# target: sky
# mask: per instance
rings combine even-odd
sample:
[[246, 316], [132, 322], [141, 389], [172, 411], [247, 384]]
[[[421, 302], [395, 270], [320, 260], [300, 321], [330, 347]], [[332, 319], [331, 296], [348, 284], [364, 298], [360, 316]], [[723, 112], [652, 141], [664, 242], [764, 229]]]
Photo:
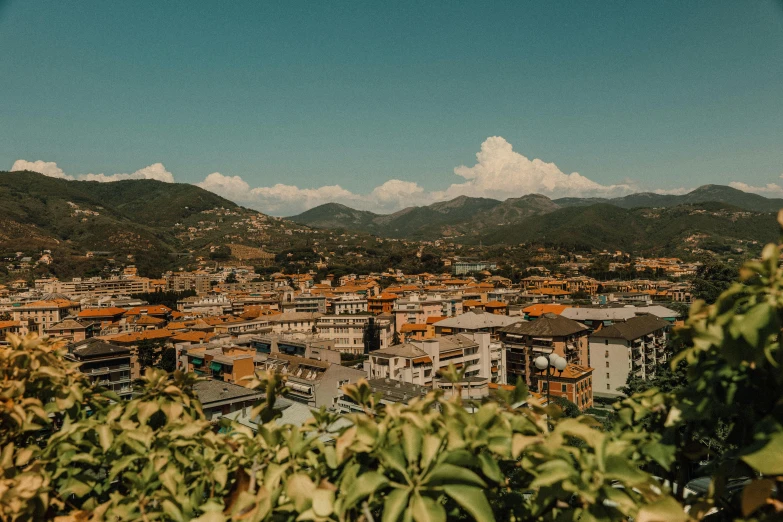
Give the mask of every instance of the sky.
[[147, 178], [196, 184], [244, 205], [275, 215], [292, 215], [329, 201], [383, 213], [463, 195], [501, 199], [537, 192], [550, 196], [614, 196], [641, 191], [683, 193], [702, 184], [716, 183], [783, 198], [783, 0], [735, 1], [470, 2], [408, 1], [161, 2], [49, 1], [0, 0], [0, 169], [31, 170], [52, 176], [101, 181]]

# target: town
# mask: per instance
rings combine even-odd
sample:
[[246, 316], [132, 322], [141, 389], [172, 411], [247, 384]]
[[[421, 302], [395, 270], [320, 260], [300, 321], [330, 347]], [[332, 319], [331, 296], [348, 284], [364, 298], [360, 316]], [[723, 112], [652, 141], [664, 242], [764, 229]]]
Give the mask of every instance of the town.
[[[129, 399], [133, 394], [133, 384], [149, 366], [195, 373], [203, 378], [196, 390], [214, 421], [226, 416], [255, 427], [247, 412], [259, 393], [246, 385], [257, 370], [272, 370], [284, 376], [289, 390], [282, 422], [306, 420], [311, 409], [324, 407], [339, 414], [353, 411], [342, 392], [343, 385], [365, 379], [388, 403], [405, 402], [434, 390], [479, 401], [523, 381], [539, 401], [568, 401], [584, 413], [617, 399], [629, 378], [649, 379], [668, 362], [671, 327], [681, 324], [691, 298], [691, 280], [701, 264], [672, 258], [632, 258], [624, 252], [601, 252], [594, 255], [560, 255], [542, 248], [535, 251], [530, 264], [510, 279], [496, 262], [454, 257], [442, 259], [440, 273], [405, 274], [400, 269], [368, 274], [331, 275], [323, 258], [298, 273], [256, 273], [269, 270], [229, 259], [195, 258], [195, 270], [168, 271], [159, 278], [141, 277], [133, 264], [127, 262], [106, 277], [15, 279], [0, 287], [0, 334], [34, 334], [67, 344], [69, 357], [94, 381]], [[623, 271], [638, 278], [598, 280], [583, 273], [600, 263], [609, 274]], [[564, 358], [564, 368], [537, 368], [538, 358]], [[39, 258], [19, 258], [19, 264], [47, 263], [51, 256], [44, 251]], [[445, 370], [459, 371], [458, 382], [443, 377]]]

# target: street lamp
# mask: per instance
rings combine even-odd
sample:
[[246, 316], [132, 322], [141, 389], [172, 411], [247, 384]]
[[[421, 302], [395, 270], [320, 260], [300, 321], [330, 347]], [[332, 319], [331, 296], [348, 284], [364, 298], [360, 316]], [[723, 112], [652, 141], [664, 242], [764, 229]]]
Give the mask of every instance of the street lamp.
[[552, 373], [556, 370], [561, 373], [566, 368], [567, 364], [566, 359], [553, 352], [548, 357], [542, 356], [537, 357], [533, 362], [538, 370], [546, 372], [547, 392], [547, 405], [551, 403], [550, 397], [551, 383], [550, 381]]

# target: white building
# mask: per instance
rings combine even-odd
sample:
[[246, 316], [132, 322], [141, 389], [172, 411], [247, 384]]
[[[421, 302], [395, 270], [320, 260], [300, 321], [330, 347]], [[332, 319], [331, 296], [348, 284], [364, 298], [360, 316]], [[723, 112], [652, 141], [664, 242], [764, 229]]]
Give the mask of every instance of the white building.
[[335, 341], [335, 349], [344, 353], [360, 354], [364, 352], [364, 331], [371, 318], [380, 329], [380, 346], [382, 351], [391, 344], [394, 334], [390, 320], [379, 316], [359, 315], [343, 314], [345, 315], [326, 315], [319, 318], [316, 326], [318, 337]]
[[633, 372], [644, 380], [654, 377], [657, 366], [667, 363], [666, 348], [667, 334], [670, 323], [652, 315], [641, 315], [600, 329], [589, 336], [590, 363], [593, 368], [593, 391], [594, 395], [614, 397], [623, 395], [617, 390], [625, 385], [629, 374]]
[[338, 297], [332, 301], [333, 313], [336, 315], [341, 315], [363, 313], [368, 313], [368, 302], [367, 298], [356, 294], [348, 294]]

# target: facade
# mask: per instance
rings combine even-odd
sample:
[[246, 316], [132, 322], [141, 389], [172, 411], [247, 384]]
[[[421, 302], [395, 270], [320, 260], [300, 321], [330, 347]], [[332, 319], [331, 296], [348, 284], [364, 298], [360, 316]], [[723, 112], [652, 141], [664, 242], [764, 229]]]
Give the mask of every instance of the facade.
[[554, 371], [548, 381], [543, 374], [535, 374], [533, 386], [543, 396], [547, 395], [547, 386], [551, 387], [548, 394], [552, 397], [562, 397], [574, 403], [582, 411], [593, 406], [593, 378], [594, 368], [573, 364], [569, 364], [562, 372]]
[[304, 293], [294, 297], [294, 311], [301, 313], [318, 313], [325, 314], [327, 311], [327, 300], [325, 296]]
[[64, 339], [73, 342], [79, 342], [93, 336], [96, 327], [96, 323], [91, 323], [74, 320], [75, 319], [68, 318], [50, 327], [46, 331], [46, 335], [58, 339]]
[[521, 322], [500, 330], [501, 339], [506, 349], [507, 373], [507, 382], [514, 383], [521, 377], [530, 386], [532, 386], [536, 370], [533, 361], [536, 357], [555, 353], [566, 359], [568, 363], [586, 367], [590, 366], [588, 346], [588, 337], [589, 329], [581, 323], [550, 313], [546, 313], [535, 321]]
[[323, 316], [318, 319], [316, 330], [320, 338], [334, 341], [336, 351], [358, 355], [364, 353], [364, 336], [368, 323], [372, 319], [380, 331], [380, 345], [381, 349], [388, 347], [392, 341], [394, 333], [390, 321], [381, 317], [366, 315], [329, 315]]
[[168, 273], [164, 278], [167, 284], [167, 290], [172, 291], [181, 292], [190, 290], [194, 291], [199, 295], [208, 294], [211, 290], [211, 282], [209, 274], [198, 272], [177, 272], [175, 273]]
[[465, 369], [465, 378], [479, 377], [490, 382], [492, 377], [492, 365], [489, 333], [479, 332], [471, 334], [460, 334], [429, 339], [419, 342], [411, 342], [372, 352], [365, 365], [369, 379], [391, 379], [419, 385], [432, 387], [434, 380], [441, 371], [452, 365], [459, 370]]
[[463, 275], [475, 272], [480, 272], [486, 270], [492, 270], [497, 268], [495, 263], [492, 263], [484, 261], [456, 261], [452, 263], [452, 270], [455, 275]]
[[313, 312], [285, 312], [281, 314], [271, 315], [266, 318], [272, 328], [272, 332], [277, 333], [313, 333], [316, 329], [316, 325], [322, 314]]
[[406, 298], [397, 300], [393, 309], [396, 331], [399, 332], [404, 324], [427, 324], [427, 320], [432, 317], [450, 317], [462, 314], [462, 298], [442, 298], [441, 296], [427, 297], [423, 297], [416, 294], [413, 294]]
[[343, 295], [333, 300], [332, 303], [333, 313], [336, 315], [341, 315], [360, 314], [368, 312], [368, 299], [362, 296], [356, 295]]
[[321, 339], [315, 336], [266, 334], [253, 336], [250, 341], [250, 346], [254, 348], [258, 354], [264, 354], [268, 355], [278, 353], [297, 356], [335, 364], [339, 364], [341, 360], [340, 352], [336, 350], [334, 341]]
[[87, 340], [75, 343], [69, 345], [67, 358], [73, 361], [81, 363], [79, 370], [90, 378], [91, 382], [98, 384], [113, 391], [123, 398], [131, 398], [133, 380], [138, 379], [140, 373], [137, 361], [130, 348], [109, 343], [96, 339], [87, 339]]
[[[386, 379], [369, 379], [368, 383], [373, 394], [380, 394], [380, 404], [386, 405], [393, 404], [408, 404], [412, 399], [426, 396], [432, 389], [428, 387], [409, 383], [398, 380]], [[348, 397], [342, 393], [338, 399], [338, 408], [341, 413], [359, 413], [364, 411], [364, 408], [358, 405]]]
[[290, 391], [286, 395], [287, 399], [302, 403], [314, 408], [325, 407], [333, 411], [339, 410], [338, 402], [342, 394], [341, 390], [344, 385], [355, 383], [366, 376], [363, 371], [328, 362], [278, 353], [269, 355], [261, 365], [264, 369], [273, 371], [283, 376]]
[[219, 294], [212, 294], [208, 295], [193, 296], [182, 299], [177, 302], [177, 310], [187, 315], [196, 315], [217, 316], [232, 313], [233, 308], [232, 303], [225, 295]]
[[670, 322], [651, 315], [640, 315], [598, 330], [589, 336], [590, 359], [595, 371], [594, 379], [595, 393], [604, 396], [614, 397], [623, 395], [617, 390], [625, 385], [629, 374], [633, 372], [639, 377], [646, 379], [653, 377], [657, 366], [667, 362], [666, 344]]
[[395, 303], [398, 298], [397, 294], [389, 293], [381, 293], [380, 295], [368, 298], [368, 311], [372, 314], [376, 315], [383, 314], [389, 314], [393, 311]]
[[28, 329], [37, 333], [42, 337], [48, 329], [54, 325], [62, 321], [65, 317], [77, 314], [80, 306], [78, 302], [56, 298], [58, 299], [44, 300], [23, 305], [20, 307], [12, 309], [12, 320], [26, 322], [30, 325]]
[[45, 293], [58, 293], [67, 295], [73, 299], [78, 299], [84, 297], [126, 295], [150, 292], [150, 280], [146, 278], [132, 277], [113, 277], [106, 279], [98, 277], [90, 278], [74, 278], [70, 281], [64, 281], [52, 280], [41, 287]]
[[244, 386], [246, 384], [243, 379], [254, 374], [256, 364], [255, 359], [256, 350], [234, 346], [199, 345], [188, 348], [185, 352], [187, 362], [185, 368], [187, 372], [194, 372], [198, 375], [225, 382]]

